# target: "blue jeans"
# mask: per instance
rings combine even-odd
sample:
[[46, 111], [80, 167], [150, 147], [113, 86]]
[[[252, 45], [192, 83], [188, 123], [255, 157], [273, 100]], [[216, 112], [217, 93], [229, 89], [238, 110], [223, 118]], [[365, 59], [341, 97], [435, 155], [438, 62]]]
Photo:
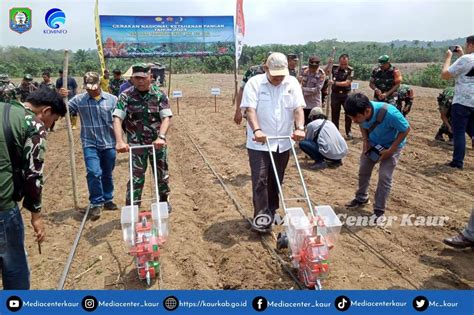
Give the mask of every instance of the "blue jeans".
[[114, 189], [112, 172], [115, 166], [116, 153], [116, 149], [108, 149], [100, 150], [94, 147], [83, 147], [85, 161], [87, 172], [87, 181], [89, 193], [89, 201], [92, 206], [99, 205], [103, 205], [105, 202], [113, 201], [113, 191]]
[[474, 137], [474, 109], [460, 104], [453, 104], [452, 107], [451, 112], [453, 135], [453, 142], [454, 146], [453, 157], [452, 161], [456, 166], [463, 167], [463, 159], [464, 161], [466, 147], [465, 134], [466, 132], [470, 137]]
[[23, 221], [18, 206], [14, 208], [0, 211], [0, 251], [1, 265], [3, 284], [3, 288], [7, 290], [28, 290], [30, 287], [30, 275], [24, 245], [24, 228]]
[[301, 150], [307, 154], [317, 163], [324, 162], [325, 158], [319, 151], [319, 145], [315, 141], [309, 140], [301, 140], [299, 144]]

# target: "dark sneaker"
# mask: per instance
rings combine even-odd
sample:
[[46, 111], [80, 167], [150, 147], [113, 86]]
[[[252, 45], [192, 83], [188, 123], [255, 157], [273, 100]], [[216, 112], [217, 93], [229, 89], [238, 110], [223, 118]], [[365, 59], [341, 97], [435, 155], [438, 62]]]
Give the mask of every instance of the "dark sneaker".
[[456, 236], [450, 237], [443, 240], [443, 243], [449, 246], [456, 248], [462, 249], [470, 247], [474, 247], [474, 241], [469, 240], [461, 233]]
[[452, 161], [447, 163], [446, 162], [446, 166], [448, 166], [454, 168], [463, 169], [463, 166], [461, 166], [457, 164]]
[[266, 234], [272, 232], [273, 218], [270, 214], [262, 213], [257, 215], [254, 219], [252, 223], [251, 229], [257, 232]]
[[104, 210], [118, 210], [118, 206], [112, 201], [111, 201], [104, 203]]
[[447, 142], [448, 145], [453, 146], [454, 145], [453, 140], [453, 138], [450, 138]]
[[338, 160], [340, 161], [335, 161], [327, 162], [328, 166], [332, 168], [336, 168], [341, 166], [343, 165], [342, 161]]
[[354, 138], [352, 132], [350, 132], [346, 135], [346, 139], [349, 140], [353, 140]]
[[170, 202], [169, 201], [168, 196], [163, 197], [162, 195], [160, 198], [160, 202], [166, 202], [168, 206], [168, 213], [171, 213], [172, 211], [172, 207]]
[[328, 164], [324, 161], [322, 162], [316, 162], [310, 166], [308, 167], [312, 170], [320, 170], [324, 169], [328, 167]]
[[95, 221], [99, 219], [102, 213], [103, 207], [104, 206], [94, 206], [90, 208], [89, 213], [89, 218], [92, 220], [90, 221]]
[[370, 203], [369, 199], [368, 199], [364, 201], [360, 201], [356, 199], [353, 199], [351, 202], [345, 205], [347, 207], [345, 208], [351, 209], [358, 208], [368, 204], [370, 204]]
[[438, 135], [437, 133], [434, 139], [437, 141], [439, 141], [444, 142], [445, 140], [442, 135], [438, 133]]

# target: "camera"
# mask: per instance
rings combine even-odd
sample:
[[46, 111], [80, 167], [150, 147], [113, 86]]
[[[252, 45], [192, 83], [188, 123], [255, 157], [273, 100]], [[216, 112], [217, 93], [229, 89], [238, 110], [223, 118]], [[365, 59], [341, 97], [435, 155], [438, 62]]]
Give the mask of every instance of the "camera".
[[457, 52], [458, 50], [458, 46], [449, 46], [449, 50], [452, 52]]
[[374, 162], [378, 162], [380, 158], [382, 151], [386, 149], [381, 145], [377, 144], [378, 145], [371, 146], [365, 153], [365, 154], [368, 158]]

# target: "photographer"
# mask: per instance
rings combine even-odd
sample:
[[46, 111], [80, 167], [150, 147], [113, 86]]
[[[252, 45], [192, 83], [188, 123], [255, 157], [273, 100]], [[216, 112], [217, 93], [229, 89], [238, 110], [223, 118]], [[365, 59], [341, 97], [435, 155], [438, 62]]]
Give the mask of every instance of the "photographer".
[[[461, 46], [453, 46], [448, 49], [446, 53], [446, 57], [441, 74], [442, 79], [448, 80], [454, 78], [455, 80], [455, 90], [451, 112], [454, 148], [452, 161], [447, 164], [450, 167], [462, 169], [465, 155], [465, 150], [466, 142], [464, 133], [467, 132], [470, 136], [474, 135], [474, 44], [474, 34], [466, 38], [465, 55]], [[454, 51], [460, 57], [450, 66], [453, 53]]]
[[346, 142], [333, 122], [329, 121], [320, 107], [314, 107], [308, 116], [311, 121], [307, 126], [305, 140], [302, 140], [299, 144], [301, 150], [310, 156], [315, 162], [314, 164], [310, 166], [310, 169], [316, 170], [323, 169], [329, 166], [334, 167], [338, 167], [342, 165], [342, 159], [348, 154], [348, 148]]
[[357, 208], [369, 203], [368, 191], [370, 180], [374, 166], [380, 161], [379, 172], [379, 179], [375, 193], [374, 216], [377, 218], [383, 217], [379, 222], [383, 221], [386, 204], [391, 189], [392, 183], [393, 173], [397, 164], [402, 149], [405, 145], [407, 136], [410, 130], [410, 125], [397, 108], [386, 103], [378, 102], [371, 102], [366, 96], [361, 93], [357, 93], [349, 95], [344, 105], [345, 113], [356, 123], [360, 125], [363, 141], [363, 151], [360, 158], [359, 177], [358, 189], [353, 200], [345, 206], [348, 208]]

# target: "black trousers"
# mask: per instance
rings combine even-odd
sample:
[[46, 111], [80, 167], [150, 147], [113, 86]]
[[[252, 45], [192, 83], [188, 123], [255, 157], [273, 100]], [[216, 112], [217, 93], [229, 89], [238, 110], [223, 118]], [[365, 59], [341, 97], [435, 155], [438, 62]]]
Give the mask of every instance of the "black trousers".
[[[279, 193], [277, 184], [268, 151], [260, 151], [248, 149], [249, 161], [251, 172], [254, 213], [254, 217], [262, 213], [270, 214], [273, 216], [279, 207]], [[280, 183], [283, 182], [285, 170], [289, 160], [290, 151], [288, 150], [282, 153], [272, 152], [273, 157], [277, 170]]]
[[[348, 96], [347, 94], [343, 93], [332, 93], [331, 96], [331, 120], [339, 130], [339, 124], [341, 108], [346, 100]], [[351, 119], [348, 115], [344, 115], [345, 117], [345, 130], [346, 136], [351, 130], [352, 121]]]

